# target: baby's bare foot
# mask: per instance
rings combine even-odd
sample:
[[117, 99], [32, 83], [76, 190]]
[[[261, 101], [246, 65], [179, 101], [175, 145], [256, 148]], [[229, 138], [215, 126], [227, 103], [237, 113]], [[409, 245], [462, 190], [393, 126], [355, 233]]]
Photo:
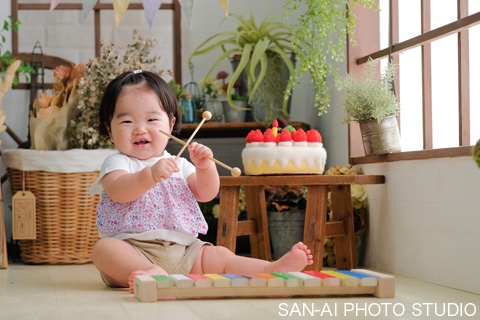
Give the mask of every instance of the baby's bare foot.
[[134, 293], [134, 277], [140, 275], [151, 275], [149, 276], [158, 275], [163, 275], [161, 274], [167, 275], [167, 273], [162, 269], [156, 266], [155, 266], [150, 269], [133, 271], [130, 275], [128, 281], [128, 282], [130, 293]]
[[135, 276], [144, 275], [148, 275], [148, 273], [142, 270], [138, 270], [131, 273], [128, 280], [129, 289], [130, 293], [134, 294], [134, 278]]
[[273, 268], [272, 272], [287, 272], [300, 271], [304, 269], [307, 265], [311, 265], [313, 262], [313, 257], [310, 250], [306, 245], [301, 242], [299, 242], [293, 246], [290, 252], [288, 252], [283, 256], [279, 259], [273, 263]]
[[[165, 273], [158, 273], [156, 268], [151, 269], [153, 270], [148, 270], [146, 271], [140, 270], [132, 272], [130, 276], [128, 281], [130, 293], [134, 294], [134, 280], [135, 276], [144, 275], [149, 275], [151, 276], [163, 274]], [[167, 296], [163, 296], [161, 297], [157, 297], [158, 300], [176, 300], [176, 298], [174, 297]]]

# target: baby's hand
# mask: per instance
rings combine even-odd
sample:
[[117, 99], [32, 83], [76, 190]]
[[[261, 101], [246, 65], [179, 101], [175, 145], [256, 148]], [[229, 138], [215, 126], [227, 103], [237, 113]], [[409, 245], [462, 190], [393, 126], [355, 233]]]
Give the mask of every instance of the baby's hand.
[[179, 170], [177, 162], [175, 158], [162, 158], [154, 164], [151, 168], [153, 177], [156, 182], [160, 182], [165, 179], [169, 178], [174, 172], [178, 172]]
[[199, 169], [205, 169], [209, 168], [212, 164], [212, 162], [209, 158], [209, 157], [213, 157], [213, 154], [212, 150], [204, 145], [196, 143], [197, 142], [192, 142], [188, 147], [190, 158], [194, 165]]

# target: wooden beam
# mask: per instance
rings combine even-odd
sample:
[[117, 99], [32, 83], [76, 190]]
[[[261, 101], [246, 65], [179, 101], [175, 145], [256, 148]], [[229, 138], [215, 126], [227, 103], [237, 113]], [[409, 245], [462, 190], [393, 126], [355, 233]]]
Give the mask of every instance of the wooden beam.
[[480, 12], [478, 12], [461, 19], [433, 30], [425, 34], [420, 35], [399, 43], [392, 46], [391, 50], [388, 48], [383, 49], [361, 57], [356, 60], [357, 64], [361, 65], [367, 62], [369, 58], [376, 59], [382, 58], [388, 56], [389, 52], [394, 53], [400, 53], [406, 50], [417, 47], [425, 43], [434, 41], [443, 38], [460, 31], [474, 26], [480, 23]]

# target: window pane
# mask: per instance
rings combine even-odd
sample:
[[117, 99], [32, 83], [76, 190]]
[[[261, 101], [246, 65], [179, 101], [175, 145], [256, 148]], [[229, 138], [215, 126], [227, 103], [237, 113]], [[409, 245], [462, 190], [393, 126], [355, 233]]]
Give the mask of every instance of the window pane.
[[399, 72], [400, 78], [400, 117], [401, 115], [400, 125], [402, 145], [402, 151], [406, 151], [423, 150], [423, 131], [422, 98], [422, 85], [421, 48], [418, 47], [411, 50], [404, 52], [399, 56], [400, 64]]
[[421, 31], [421, 10], [420, 1], [399, 1], [399, 39], [400, 42], [407, 40], [416, 36], [420, 35]]
[[[475, 144], [478, 139], [480, 139], [480, 89], [480, 71], [480, 58], [480, 42], [475, 39], [480, 39], [480, 25], [477, 26], [470, 28], [469, 35], [470, 43], [469, 41], [470, 57], [470, 128], [471, 132], [470, 139], [471, 144]], [[476, 0], [471, 0], [469, 3], [469, 13], [472, 14], [480, 11], [480, 1]]]
[[453, 22], [457, 20], [457, 0], [446, 0], [438, 1], [432, 0], [434, 1], [430, 1], [431, 11], [431, 28], [432, 30]]
[[379, 4], [380, 6], [380, 48], [387, 48], [389, 45], [389, 25], [390, 21], [389, 12], [390, 9], [389, 0], [380, 0]]
[[458, 92], [457, 33], [432, 43], [432, 102], [433, 144], [433, 148], [438, 148], [455, 147], [459, 146], [459, 125]]

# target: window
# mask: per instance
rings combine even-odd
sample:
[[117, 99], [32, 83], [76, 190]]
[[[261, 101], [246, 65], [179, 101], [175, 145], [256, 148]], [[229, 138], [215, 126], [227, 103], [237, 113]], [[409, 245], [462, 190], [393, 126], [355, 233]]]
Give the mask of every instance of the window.
[[[76, 0], [62, 0], [53, 11], [49, 11], [51, 0], [12, 0], [12, 15], [14, 19], [22, 21], [22, 29], [27, 32], [12, 33], [12, 52], [16, 54], [26, 52], [31, 52], [34, 45], [32, 38], [37, 37], [45, 40], [40, 42], [46, 54], [53, 49], [61, 57], [71, 61], [87, 62], [88, 58], [99, 55], [102, 39], [106, 44], [111, 40], [122, 38], [126, 33], [128, 40], [132, 29], [139, 29], [142, 34], [156, 37], [159, 42], [158, 48], [159, 52], [154, 52], [162, 57], [159, 68], [174, 71], [176, 82], [181, 83], [181, 8], [178, 0], [166, 0], [162, 2], [159, 12], [150, 29], [144, 17], [142, 0], [134, 0], [130, 2], [119, 26], [114, 28], [113, 15], [113, 4], [111, 0], [98, 0], [84, 20], [82, 16], [83, 2]], [[55, 39], [60, 33], [64, 36], [70, 33], [70, 43], [62, 43], [63, 46], [72, 45], [68, 48], [49, 48], [48, 44], [60, 45]], [[79, 53], [77, 57], [64, 56], [71, 53], [70, 47], [75, 47]], [[30, 29], [31, 34], [27, 34]]]
[[357, 34], [357, 45], [349, 48], [349, 72], [358, 73], [362, 71], [362, 67], [369, 57], [381, 60], [381, 65], [387, 63], [389, 54], [393, 62], [399, 66], [395, 81], [395, 89], [401, 105], [399, 122], [402, 139], [402, 153], [382, 156], [364, 157], [363, 151], [353, 146], [361, 139], [359, 131], [355, 125], [350, 126], [350, 163], [361, 163], [469, 155], [473, 144], [480, 138], [480, 91], [474, 88], [480, 88], [480, 63], [476, 57], [480, 56], [480, 42], [472, 39], [480, 39], [480, 2], [473, 0], [414, 1], [402, 0], [379, 0], [380, 12], [362, 9], [357, 10], [357, 30], [367, 30]]

